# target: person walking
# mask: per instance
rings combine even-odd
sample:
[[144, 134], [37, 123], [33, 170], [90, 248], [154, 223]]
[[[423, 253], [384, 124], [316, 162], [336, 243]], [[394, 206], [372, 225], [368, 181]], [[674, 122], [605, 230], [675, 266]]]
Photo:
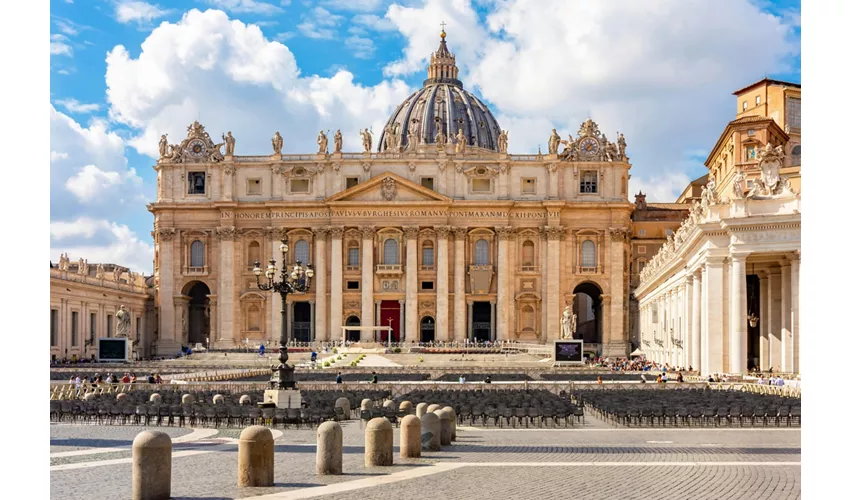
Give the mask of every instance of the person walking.
[[378, 382], [378, 377], [375, 371], [372, 372], [372, 376], [371, 383], [373, 384], [377, 384]]
[[341, 372], [339, 372], [337, 373], [336, 382], [338, 384], [342, 384], [342, 379]]

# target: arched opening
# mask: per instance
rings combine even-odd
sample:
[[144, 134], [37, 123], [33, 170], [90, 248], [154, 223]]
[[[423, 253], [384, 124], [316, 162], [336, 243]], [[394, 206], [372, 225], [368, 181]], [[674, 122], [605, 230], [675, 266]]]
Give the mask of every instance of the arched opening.
[[193, 346], [198, 343], [206, 344], [209, 333], [210, 325], [209, 316], [210, 312], [208, 295], [210, 294], [210, 290], [205, 283], [198, 281], [187, 285], [188, 289], [184, 294], [190, 297], [188, 305], [188, 316], [184, 330], [184, 335], [183, 339], [189, 346]]
[[398, 265], [399, 261], [398, 242], [394, 239], [388, 239], [384, 241], [383, 260], [383, 265]]
[[489, 265], [489, 242], [484, 239], [480, 239], [476, 241], [474, 248], [474, 265]]
[[581, 266], [583, 269], [596, 267], [596, 248], [594, 242], [589, 240], [584, 240], [581, 245]]
[[523, 270], [533, 270], [535, 263], [535, 254], [534, 243], [528, 240], [522, 243], [522, 266]]
[[[360, 342], [360, 330], [348, 330], [346, 334], [346, 340], [353, 342]], [[357, 316], [353, 315], [346, 318], [345, 326], [350, 327], [358, 327], [361, 325], [360, 320]]]
[[260, 245], [258, 241], [253, 241], [249, 243], [247, 255], [248, 257], [247, 264], [253, 269], [255, 262], [260, 262], [262, 268], [262, 260], [260, 254]]
[[420, 324], [420, 342], [435, 342], [435, 322], [433, 317], [429, 316], [422, 317]]
[[600, 343], [602, 340], [602, 305], [601, 296], [602, 292], [598, 285], [591, 282], [586, 282], [578, 285], [574, 290], [575, 297], [573, 303], [573, 312], [577, 315], [576, 322], [576, 328], [575, 339], [581, 339], [586, 343]]
[[525, 305], [521, 311], [521, 322], [522, 328], [520, 329], [524, 332], [535, 332], [535, 316], [534, 309], [529, 305]]

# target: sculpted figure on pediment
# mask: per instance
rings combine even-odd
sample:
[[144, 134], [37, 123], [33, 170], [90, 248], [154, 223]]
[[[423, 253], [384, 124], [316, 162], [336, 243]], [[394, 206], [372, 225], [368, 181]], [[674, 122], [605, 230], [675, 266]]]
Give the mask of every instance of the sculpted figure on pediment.
[[741, 168], [739, 166], [732, 181], [733, 193], [736, 199], [744, 198], [744, 193], [745, 177]]
[[709, 177], [708, 181], [703, 190], [702, 199], [709, 205], [713, 205], [717, 203], [718, 199], [714, 177]]
[[463, 128], [460, 128], [457, 134], [456, 139], [456, 152], [459, 154], [464, 154], [467, 143], [467, 140], [464, 133]]
[[508, 131], [503, 129], [500, 134], [498, 138], [498, 149], [500, 153], [507, 153], [508, 145]]
[[166, 158], [168, 155], [168, 151], [167, 134], [163, 134], [159, 142], [159, 150], [160, 158]]
[[103, 279], [104, 275], [104, 269], [103, 265], [99, 263], [96, 268], [96, 276], [94, 276], [98, 279]]
[[338, 153], [342, 151], [343, 142], [343, 138], [340, 130], [338, 129], [335, 134], [334, 137], [334, 153]]
[[623, 134], [618, 132], [617, 142], [619, 153], [619, 160], [627, 160], [626, 151], [626, 147], [627, 145]]

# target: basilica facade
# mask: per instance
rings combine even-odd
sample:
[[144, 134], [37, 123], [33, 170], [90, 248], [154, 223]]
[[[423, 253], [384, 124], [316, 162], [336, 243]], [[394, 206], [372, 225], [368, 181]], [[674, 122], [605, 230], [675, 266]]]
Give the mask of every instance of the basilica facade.
[[[367, 130], [343, 149], [342, 133], [317, 136], [317, 152], [283, 153], [283, 137], [273, 134], [270, 153], [248, 156], [236, 154], [235, 139], [229, 132], [218, 145], [199, 122], [192, 123], [180, 144], [168, 144], [163, 135], [157, 165], [157, 199], [147, 207], [154, 217], [154, 280], [157, 323], [153, 336], [153, 355], [169, 355], [197, 342], [223, 348], [280, 339], [280, 308], [286, 308], [288, 338], [298, 340], [420, 341], [509, 340], [546, 343], [559, 338], [561, 314], [568, 305], [578, 317], [574, 336], [586, 340], [586, 350], [612, 356], [628, 355], [630, 231], [633, 207], [628, 198], [629, 162], [622, 134], [608, 139], [593, 120], [587, 120], [573, 136], [563, 138], [551, 130], [546, 153], [510, 154], [507, 135], [481, 100], [464, 89], [443, 32], [423, 86], [398, 106], [375, 139]], [[310, 264], [316, 273], [307, 292], [290, 294], [283, 305], [278, 294], [259, 290], [253, 271], [255, 262], [284, 261], [278, 246], [284, 236], [288, 239], [287, 265]]]

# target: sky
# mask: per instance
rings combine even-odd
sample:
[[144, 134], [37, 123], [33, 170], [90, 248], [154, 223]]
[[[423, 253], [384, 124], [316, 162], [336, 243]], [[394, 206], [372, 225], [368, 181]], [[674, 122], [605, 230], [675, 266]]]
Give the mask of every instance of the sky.
[[766, 77], [800, 83], [800, 2], [780, 0], [644, 0], [640, 2], [551, 0], [194, 0], [149, 2], [121, 0], [51, 0], [50, 21], [50, 216], [51, 260], [67, 252], [70, 258], [120, 264], [148, 274], [152, 271], [152, 217], [145, 206], [155, 200], [157, 143], [161, 133], [178, 143], [193, 120], [201, 120], [213, 139], [230, 130], [236, 138], [236, 155], [270, 154], [270, 137], [279, 129], [284, 139], [284, 153], [313, 153], [318, 130], [339, 129], [349, 138], [366, 126], [379, 131], [394, 108], [423, 84], [429, 55], [438, 47], [441, 25], [444, 21], [449, 49], [456, 54], [464, 87], [484, 99], [510, 137], [509, 153], [535, 153], [545, 145], [551, 129], [574, 135], [585, 118], [593, 118], [608, 137], [623, 132], [632, 165], [630, 191], [647, 193], [648, 201], [674, 201], [690, 180], [705, 174], [704, 160], [735, 111], [733, 91]]

